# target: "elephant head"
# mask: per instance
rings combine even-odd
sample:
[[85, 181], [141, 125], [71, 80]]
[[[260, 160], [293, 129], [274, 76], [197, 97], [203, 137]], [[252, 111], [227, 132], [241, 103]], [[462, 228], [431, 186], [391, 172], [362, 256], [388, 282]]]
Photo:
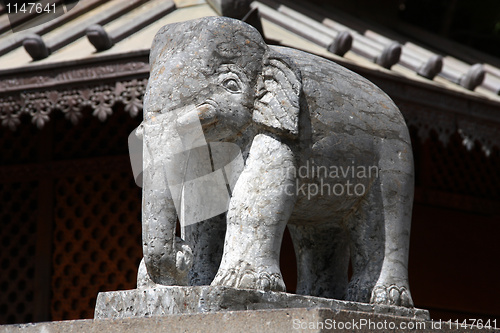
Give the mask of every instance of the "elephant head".
[[[190, 262], [189, 248], [174, 236], [176, 217], [181, 217], [183, 209], [205, 209], [207, 204], [190, 201], [193, 207], [187, 208], [177, 197], [186, 196], [186, 181], [205, 176], [212, 172], [217, 162], [213, 154], [214, 149], [213, 142], [235, 143], [244, 159], [256, 134], [265, 132], [276, 137], [286, 137], [292, 140], [298, 136], [301, 89], [301, 75], [288, 58], [270, 49], [256, 29], [240, 21], [222, 17], [211, 17], [164, 26], [155, 36], [150, 56], [150, 78], [144, 101], [144, 120], [141, 130], [144, 136], [143, 215], [143, 245], [145, 263], [150, 276], [155, 283], [166, 284], [185, 284]], [[228, 177], [236, 180], [242, 168], [232, 168], [233, 174]], [[222, 205], [227, 211], [229, 197], [224, 197]], [[214, 189], [213, 179], [204, 188]], [[219, 154], [223, 160], [224, 153], [234, 149], [222, 150]], [[216, 193], [206, 193], [205, 197], [216, 197]]]
[[208, 17], [191, 21], [167, 25], [158, 32], [154, 40], [150, 58], [151, 68], [150, 79], [145, 99], [145, 121], [158, 114], [174, 113], [181, 117], [177, 110], [184, 109], [189, 106], [196, 110], [204, 130], [206, 139], [210, 141], [227, 141], [255, 122], [281, 134], [298, 135], [298, 119], [301, 84], [300, 72], [293, 67], [289, 59], [269, 48], [257, 30], [243, 22], [223, 17]]

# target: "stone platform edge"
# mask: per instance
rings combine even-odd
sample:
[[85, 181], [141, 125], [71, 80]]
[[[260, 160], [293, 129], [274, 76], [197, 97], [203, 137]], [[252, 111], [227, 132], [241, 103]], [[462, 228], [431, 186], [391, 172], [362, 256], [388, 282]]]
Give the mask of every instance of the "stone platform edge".
[[125, 333], [195, 332], [214, 333], [238, 333], [242, 332], [255, 333], [270, 332], [274, 333], [305, 332], [330, 332], [336, 329], [345, 332], [357, 332], [361, 333], [376, 332], [450, 332], [463, 333], [467, 332], [478, 333], [500, 332], [500, 330], [472, 327], [449, 327], [443, 323], [372, 313], [316, 308], [312, 309], [302, 308], [243, 311], [231, 311], [207, 313], [172, 315], [143, 318], [95, 319], [10, 325], [0, 326], [0, 333]]
[[224, 311], [234, 311], [272, 309], [303, 308], [328, 308], [335, 311], [343, 310], [350, 311], [383, 314], [425, 320], [430, 319], [429, 312], [422, 309], [394, 306], [362, 303], [293, 294], [282, 292], [267, 292], [255, 290], [207, 286], [184, 287], [180, 286], [160, 286], [149, 289], [137, 289], [121, 291], [101, 292], [97, 298], [94, 319], [157, 316], [177, 314], [185, 314], [208, 313]]

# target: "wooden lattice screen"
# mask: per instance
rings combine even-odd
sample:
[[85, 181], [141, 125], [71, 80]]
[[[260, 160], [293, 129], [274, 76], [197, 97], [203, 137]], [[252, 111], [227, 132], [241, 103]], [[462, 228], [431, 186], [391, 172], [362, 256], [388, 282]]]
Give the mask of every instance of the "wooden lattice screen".
[[468, 151], [466, 147], [462, 144], [462, 139], [457, 132], [451, 136], [449, 144], [445, 145], [438, 140], [437, 133], [434, 133], [426, 143], [427, 151], [425, 155], [429, 160], [429, 169], [420, 171], [425, 177], [431, 188], [452, 193], [475, 197], [483, 199], [500, 201], [500, 173], [498, 168], [500, 165], [500, 151], [496, 146], [487, 157], [481, 149], [481, 145], [477, 142], [471, 151]]
[[500, 165], [500, 147], [493, 147], [487, 156], [483, 150], [480, 143], [476, 141], [470, 150], [464, 145], [462, 137], [456, 132], [450, 134], [448, 142], [444, 143], [438, 139], [440, 134], [431, 130], [429, 137], [424, 141], [417, 136], [418, 128], [410, 127], [415, 165], [415, 171], [416, 201], [422, 198], [418, 197], [419, 191], [425, 190], [427, 194], [434, 193], [428, 198], [433, 204], [483, 214], [495, 214], [500, 197], [500, 172], [498, 172]]
[[[131, 118], [118, 103], [105, 123], [90, 115], [91, 110], [85, 110], [79, 124], [75, 126], [61, 115], [55, 115], [42, 131], [31, 125], [21, 126], [15, 133], [5, 128], [0, 131], [2, 150], [1, 167], [5, 167], [0, 185], [0, 194], [2, 201], [0, 238], [2, 242], [2, 250], [0, 254], [0, 324], [28, 322], [42, 320], [55, 320], [92, 318], [96, 297], [99, 291], [135, 288], [137, 268], [142, 254], [140, 217], [141, 203], [141, 189], [135, 185], [128, 160], [127, 136], [140, 122], [140, 117]], [[44, 207], [45, 203], [51, 203], [51, 207]], [[48, 266], [51, 270], [43, 276]]]
[[36, 259], [35, 260], [37, 223], [36, 217], [37, 205], [37, 182], [16, 182], [12, 183], [0, 184], [0, 189], [2, 204], [2, 209], [0, 213], [1, 225], [0, 233], [2, 250], [0, 256], [1, 273], [0, 278], [0, 314], [2, 323], [25, 322], [33, 321], [33, 316], [35, 304], [34, 299], [36, 284], [34, 278]]
[[140, 243], [140, 200], [137, 189], [128, 172], [116, 172], [57, 179], [55, 189], [56, 200], [54, 225], [52, 282], [51, 315], [52, 320], [87, 318], [93, 318], [93, 310], [98, 291], [129, 289], [135, 287], [137, 269], [141, 252]]
[[[5, 179], [0, 183], [0, 224], [0, 237], [1, 241], [0, 262], [0, 323], [26, 322], [33, 321], [35, 308], [35, 291], [36, 287], [35, 280], [37, 230], [38, 194], [39, 182], [35, 180]], [[1, 166], [9, 167], [15, 165], [34, 163], [37, 159], [37, 129], [31, 126], [26, 126], [13, 133], [4, 129], [0, 130], [0, 142], [1, 146], [0, 159]]]
[[51, 320], [59, 320], [85, 318], [92, 318], [96, 297], [99, 291], [130, 289], [135, 287], [137, 268], [142, 254], [140, 214], [141, 208], [141, 190], [134, 182], [128, 160], [127, 136], [139, 124], [140, 119], [133, 119], [119, 108], [104, 124], [94, 117], [85, 116], [80, 125], [74, 126], [66, 121], [55, 122], [54, 139], [54, 160], [85, 158], [89, 161], [97, 157], [122, 156], [122, 163], [105, 163], [102, 168], [97, 167], [87, 171], [83, 170], [73, 176], [56, 178], [54, 184], [54, 217], [52, 251], [51, 299]]

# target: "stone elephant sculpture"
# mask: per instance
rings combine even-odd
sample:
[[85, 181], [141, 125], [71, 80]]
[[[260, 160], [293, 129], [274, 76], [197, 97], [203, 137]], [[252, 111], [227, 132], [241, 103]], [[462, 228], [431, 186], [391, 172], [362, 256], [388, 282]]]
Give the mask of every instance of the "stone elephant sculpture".
[[[222, 17], [208, 17], [165, 26], [156, 34], [150, 56], [151, 72], [144, 103], [144, 121], [138, 131], [144, 142], [143, 197], [143, 244], [144, 258], [139, 271], [139, 284], [188, 285], [206, 284], [276, 291], [286, 291], [279, 265], [280, 246], [284, 230], [288, 224], [296, 253], [298, 269], [297, 293], [363, 302], [412, 306], [407, 271], [414, 178], [412, 150], [408, 131], [401, 113], [389, 97], [371, 82], [333, 62], [295, 49], [267, 45], [256, 29], [240, 21]], [[190, 190], [184, 181], [195, 178], [215, 169], [216, 159], [209, 157], [214, 143], [228, 144], [238, 147], [239, 163], [225, 181], [231, 185], [225, 208], [195, 223], [182, 223], [186, 211], [202, 211], [205, 207], [201, 200], [189, 207]], [[181, 220], [183, 239], [174, 237], [177, 218]], [[206, 183], [204, 198], [214, 198], [212, 183]], [[349, 262], [352, 266], [352, 278], [348, 280]]]

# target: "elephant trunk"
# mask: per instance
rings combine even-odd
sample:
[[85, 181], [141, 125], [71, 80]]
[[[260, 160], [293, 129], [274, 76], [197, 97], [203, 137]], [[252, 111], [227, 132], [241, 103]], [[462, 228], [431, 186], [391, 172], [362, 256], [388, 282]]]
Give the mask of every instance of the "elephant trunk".
[[159, 116], [143, 123], [143, 199], [142, 206], [143, 244], [144, 262], [149, 276], [154, 283], [165, 285], [186, 285], [188, 272], [192, 265], [192, 255], [190, 247], [185, 244], [183, 240], [175, 236], [177, 216], [172, 193], [168, 183], [172, 183], [172, 176], [170, 171], [175, 169], [175, 159], [172, 153], [175, 149], [172, 145], [173, 130], [169, 124], [168, 119]]
[[[149, 276], [154, 283], [165, 285], [187, 285], [187, 275], [192, 264], [192, 255], [190, 247], [185, 244], [183, 240], [175, 236], [176, 223], [177, 219], [173, 207], [172, 200], [168, 199], [169, 195], [166, 190], [161, 191], [153, 189], [143, 189], [143, 245], [144, 261]], [[145, 175], [145, 182], [148, 175]]]
[[193, 256], [190, 248], [183, 240], [175, 236], [177, 216], [185, 226], [192, 218], [183, 208], [188, 207], [197, 211], [202, 207], [201, 200], [193, 199], [185, 189], [186, 182], [212, 172], [212, 168], [207, 143], [204, 136], [200, 119], [204, 118], [209, 120], [214, 116], [215, 106], [205, 103], [197, 106], [191, 105], [173, 110], [164, 109], [160, 112], [150, 113], [148, 120], [143, 121], [143, 204], [142, 209], [144, 262], [149, 276], [154, 283], [166, 285], [187, 285], [187, 275], [192, 265]]

